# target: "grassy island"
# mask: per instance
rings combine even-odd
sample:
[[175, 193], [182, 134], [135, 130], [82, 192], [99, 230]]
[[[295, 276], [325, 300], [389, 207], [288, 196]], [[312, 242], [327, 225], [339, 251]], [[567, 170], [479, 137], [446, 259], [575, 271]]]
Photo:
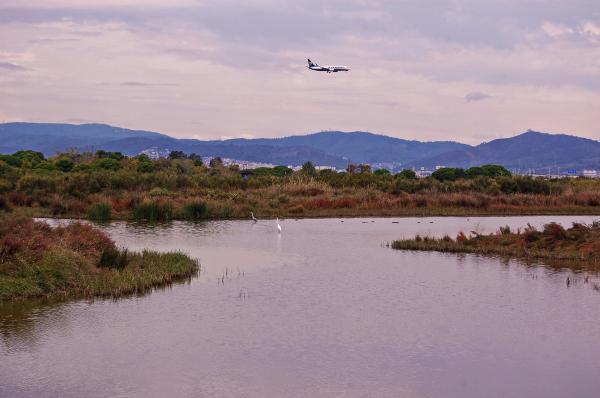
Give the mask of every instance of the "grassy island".
[[508, 226], [502, 227], [495, 233], [487, 235], [472, 233], [469, 237], [460, 232], [455, 239], [445, 236], [441, 238], [423, 237], [418, 235], [413, 239], [399, 240], [392, 242], [392, 248], [402, 250], [411, 250], [482, 254], [487, 255], [497, 255], [516, 258], [538, 260], [584, 262], [593, 267], [597, 267], [600, 262], [600, 222], [589, 225], [574, 223], [571, 228], [566, 229], [559, 224], [555, 223], [546, 224], [542, 230], [538, 230], [530, 225], [522, 230], [512, 231]]
[[53, 228], [44, 222], [38, 222], [28, 218], [12, 216], [1, 216], [0, 221], [0, 301], [40, 297], [46, 298], [71, 297], [108, 296], [116, 297], [127, 294], [144, 292], [151, 288], [189, 277], [196, 273], [198, 266], [196, 261], [180, 253], [159, 253], [147, 251], [136, 253], [118, 249], [113, 241], [103, 232], [89, 225], [78, 223]]
[[67, 152], [47, 158], [41, 153], [32, 151], [19, 151], [11, 155], [0, 155], [0, 211], [7, 211], [32, 217], [83, 218], [94, 220], [156, 220], [185, 219], [189, 220], [249, 218], [252, 211], [258, 218], [291, 217], [523, 215], [528, 214], [600, 214], [600, 180], [581, 178], [546, 179], [514, 175], [499, 165], [485, 165], [467, 169], [441, 168], [428, 177], [420, 178], [411, 169], [393, 173], [384, 169], [374, 170], [368, 165], [349, 165], [345, 171], [319, 170], [308, 161], [299, 171], [283, 166], [241, 170], [237, 165], [226, 165], [218, 158], [213, 158], [208, 165], [197, 155], [174, 151], [168, 158], [152, 159], [143, 154], [129, 157], [117, 152]]

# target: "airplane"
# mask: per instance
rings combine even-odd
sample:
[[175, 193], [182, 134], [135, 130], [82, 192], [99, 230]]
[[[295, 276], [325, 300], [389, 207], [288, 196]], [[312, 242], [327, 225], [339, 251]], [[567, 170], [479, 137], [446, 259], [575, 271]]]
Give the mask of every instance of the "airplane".
[[307, 68], [311, 70], [318, 71], [323, 71], [329, 73], [333, 73], [341, 71], [349, 71], [350, 69], [346, 66], [320, 66], [316, 63], [312, 62], [309, 58], [308, 60], [308, 64]]

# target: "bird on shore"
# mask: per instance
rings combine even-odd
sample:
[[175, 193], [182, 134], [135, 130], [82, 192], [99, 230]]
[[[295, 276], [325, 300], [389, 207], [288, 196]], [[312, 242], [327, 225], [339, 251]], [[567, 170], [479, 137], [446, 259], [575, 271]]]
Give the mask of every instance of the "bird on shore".
[[277, 225], [278, 233], [281, 233], [282, 231], [282, 229], [279, 223], [279, 219], [277, 217], [276, 221]]
[[254, 215], [252, 211], [251, 214], [251, 219], [256, 223], [258, 221], [256, 217]]

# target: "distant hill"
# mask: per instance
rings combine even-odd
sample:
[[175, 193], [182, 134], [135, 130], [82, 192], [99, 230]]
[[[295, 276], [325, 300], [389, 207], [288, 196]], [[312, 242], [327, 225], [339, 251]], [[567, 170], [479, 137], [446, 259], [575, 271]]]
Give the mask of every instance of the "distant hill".
[[449, 141], [423, 142], [411, 140], [407, 140], [365, 132], [349, 132], [329, 131], [305, 135], [271, 139], [236, 139], [227, 141], [236, 145], [246, 145], [261, 144], [280, 147], [295, 146], [306, 146], [321, 150], [334, 155], [346, 158], [355, 163], [406, 163], [452, 151], [468, 149], [472, 147], [465, 144]]
[[368, 163], [395, 169], [443, 166], [468, 168], [472, 166], [490, 163], [500, 164], [511, 169], [527, 170], [532, 169], [542, 172], [573, 169], [600, 169], [600, 142], [583, 138], [561, 134], [548, 134], [531, 131], [509, 138], [495, 140], [475, 146], [449, 141], [425, 142], [407, 140], [364, 132], [344, 132], [334, 131], [272, 139], [241, 139], [204, 141], [191, 139], [177, 139], [164, 134], [140, 130], [132, 130], [101, 124], [6, 123], [0, 125], [0, 153], [11, 153], [23, 149], [38, 150], [48, 156], [73, 148], [92, 151], [100, 149], [118, 151], [128, 155], [134, 155], [151, 148], [162, 150], [179, 150], [204, 156], [217, 156], [254, 162], [287, 165], [299, 165], [309, 160], [318, 165], [326, 165], [345, 168], [348, 163]]
[[532, 131], [528, 131], [514, 137], [494, 140], [477, 146], [444, 153], [429, 158], [411, 162], [406, 166], [433, 168], [437, 166], [460, 167], [465, 168], [485, 164], [500, 164], [510, 169], [517, 169], [523, 171], [531, 169], [535, 172], [546, 173], [550, 168], [553, 173], [559, 171], [590, 169], [600, 169], [600, 142], [594, 140], [562, 134], [550, 134]]

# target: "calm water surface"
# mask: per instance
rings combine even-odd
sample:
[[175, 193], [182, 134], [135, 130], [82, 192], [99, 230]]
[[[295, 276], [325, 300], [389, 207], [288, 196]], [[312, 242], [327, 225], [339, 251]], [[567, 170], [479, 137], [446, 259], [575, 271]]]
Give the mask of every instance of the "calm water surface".
[[[277, 234], [274, 221], [246, 222], [175, 223], [153, 227], [116, 223], [104, 227], [119, 245], [132, 249], [181, 250], [201, 260], [202, 270], [198, 278], [141, 296], [114, 300], [84, 300], [50, 304], [29, 303], [0, 305], [0, 397], [563, 397], [600, 397], [600, 293], [594, 286], [600, 278], [592, 273], [586, 285], [581, 274], [480, 257], [393, 251], [382, 243], [417, 233], [441, 234], [462, 231], [491, 232], [501, 225], [521, 226], [557, 220], [568, 226], [573, 220], [591, 222], [589, 217], [520, 217], [514, 218], [443, 218], [282, 220], [283, 234]], [[567, 288], [566, 277], [575, 281]]]

